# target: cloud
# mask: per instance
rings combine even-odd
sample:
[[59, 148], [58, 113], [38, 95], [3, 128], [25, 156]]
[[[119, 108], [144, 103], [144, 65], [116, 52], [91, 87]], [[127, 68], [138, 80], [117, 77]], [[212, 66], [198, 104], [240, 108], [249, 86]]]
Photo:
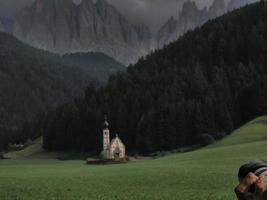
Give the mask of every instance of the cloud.
[[143, 23], [149, 25], [154, 31], [159, 28], [159, 26], [163, 24], [170, 16], [178, 16], [179, 7], [180, 5], [184, 0], [107, 0], [116, 7], [120, 12], [130, 20], [135, 23]]
[[[128, 19], [132, 22], [138, 24], [142, 23], [149, 25], [153, 32], [155, 32], [162, 25], [167, 21], [167, 19], [173, 16], [177, 19], [181, 6], [187, 0], [106, 0], [113, 5]], [[26, 6], [31, 4], [35, 0], [0, 0], [0, 16], [10, 17], [14, 17], [15, 13], [19, 10]], [[195, 0], [199, 7], [209, 6], [214, 0]], [[76, 1], [82, 1], [80, 0], [73, 0]]]
[[[153, 32], [157, 31], [171, 16], [178, 18], [178, 16], [183, 4], [187, 0], [107, 0], [117, 8], [122, 14], [135, 23], [143, 23], [149, 25]], [[208, 7], [212, 4], [214, 0], [194, 0], [199, 8]], [[228, 1], [230, 0], [225, 0]]]
[[34, 1], [32, 0], [0, 0], [0, 16], [4, 17], [13, 18], [18, 10], [19, 10], [26, 6], [31, 4]]

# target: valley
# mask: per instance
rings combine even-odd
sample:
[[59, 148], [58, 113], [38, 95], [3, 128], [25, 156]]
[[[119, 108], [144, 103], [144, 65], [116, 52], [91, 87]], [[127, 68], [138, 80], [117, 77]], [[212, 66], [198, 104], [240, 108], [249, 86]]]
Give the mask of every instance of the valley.
[[[255, 159], [267, 160], [267, 46], [267, 2], [252, 0], [214, 0], [200, 7], [196, 1], [186, 0], [179, 2], [179, 12], [173, 16], [155, 32], [151, 32], [149, 24], [137, 23], [128, 19], [128, 13], [121, 14], [120, 10], [107, 0], [82, 0], [78, 2], [70, 0], [36, 0], [9, 19], [0, 15], [0, 200], [232, 200], [236, 199], [234, 189], [238, 182], [237, 171], [241, 165]], [[151, 6], [151, 2], [147, 0], [138, 1], [144, 10]]]
[[267, 159], [267, 152], [266, 148], [267, 142], [267, 131], [266, 116], [256, 119], [233, 132], [231, 136], [213, 145], [192, 152], [173, 154], [157, 159], [144, 161], [132, 162], [125, 164], [100, 166], [86, 165], [84, 160], [79, 161], [60, 161], [52, 159], [30, 159], [0, 160], [0, 199], [5, 200], [21, 199], [22, 200], [48, 199], [69, 200], [82, 199], [91, 200], [119, 200], [158, 199], [175, 200], [180, 199], [193, 200], [197, 199], [202, 200], [234, 200], [235, 196], [233, 190], [237, 182], [237, 171], [240, 166], [249, 160], [260, 159]]

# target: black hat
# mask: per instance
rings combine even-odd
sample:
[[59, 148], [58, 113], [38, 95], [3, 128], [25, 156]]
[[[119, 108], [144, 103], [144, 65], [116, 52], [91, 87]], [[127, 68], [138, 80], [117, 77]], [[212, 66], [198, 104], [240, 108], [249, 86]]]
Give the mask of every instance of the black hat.
[[264, 171], [267, 171], [267, 162], [263, 160], [255, 160], [253, 161], [252, 161], [240, 167], [238, 174], [238, 175], [239, 180], [241, 180], [246, 177], [247, 174], [251, 172], [256, 173], [257, 176], [261, 175]]

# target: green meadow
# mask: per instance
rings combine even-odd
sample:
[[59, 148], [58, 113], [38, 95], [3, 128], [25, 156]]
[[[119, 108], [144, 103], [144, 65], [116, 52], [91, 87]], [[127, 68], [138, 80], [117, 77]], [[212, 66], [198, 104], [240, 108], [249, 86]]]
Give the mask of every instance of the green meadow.
[[72, 200], [162, 200], [232, 200], [236, 199], [233, 192], [234, 188], [237, 183], [237, 171], [240, 165], [250, 160], [257, 159], [267, 159], [267, 117], [262, 117], [248, 123], [223, 140], [215, 144], [202, 149], [186, 153], [173, 154], [157, 159], [140, 161], [117, 165], [104, 165], [100, 166], [92, 165], [86, 165], [84, 161], [60, 161], [55, 159], [32, 157], [22, 159], [18, 157], [10, 160], [0, 160], [0, 200], [58, 200], [56, 199]]

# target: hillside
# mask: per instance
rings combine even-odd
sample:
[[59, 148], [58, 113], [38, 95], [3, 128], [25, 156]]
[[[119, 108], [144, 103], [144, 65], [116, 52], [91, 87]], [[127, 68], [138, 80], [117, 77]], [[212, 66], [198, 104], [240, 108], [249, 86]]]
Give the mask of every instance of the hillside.
[[65, 103], [70, 101], [75, 97], [79, 97], [83, 95], [86, 87], [92, 83], [98, 87], [107, 82], [109, 76], [119, 71], [125, 71], [126, 67], [109, 57], [101, 53], [81, 53], [66, 55], [62, 57], [48, 52], [31, 47], [21, 42], [14, 37], [6, 33], [0, 33], [0, 124], [0, 152], [9, 141], [18, 142], [36, 134], [31, 134], [22, 130], [19, 138], [15, 137], [17, 130], [21, 128], [22, 124], [26, 121], [30, 121], [35, 117], [37, 113], [46, 112], [60, 103]]
[[40, 137], [35, 140], [34, 140], [32, 144], [21, 150], [17, 151], [12, 151], [4, 154], [4, 157], [8, 159], [25, 160], [29, 160], [38, 159], [36, 160], [44, 159], [46, 160], [64, 158], [74, 158], [78, 159], [80, 155], [78, 154], [66, 152], [46, 152], [43, 148], [43, 139], [44, 138]]
[[44, 148], [49, 151], [60, 150], [72, 150], [80, 152], [99, 151], [101, 147], [101, 132], [104, 114], [108, 113], [112, 136], [118, 132], [130, 152], [147, 153], [163, 150], [170, 150], [202, 143], [204, 136], [208, 134], [212, 138], [219, 139], [228, 134], [234, 129], [253, 118], [267, 113], [267, 72], [266, 68], [267, 64], [266, 51], [267, 33], [266, 29], [267, 21], [267, 4], [262, 1], [234, 11], [207, 23], [201, 27], [189, 32], [179, 39], [162, 50], [158, 50], [145, 58], [140, 60], [136, 65], [128, 67], [127, 72], [114, 75], [105, 87], [98, 88], [90, 87], [86, 90], [89, 94], [74, 103], [60, 107], [43, 118], [47, 121], [46, 126], [40, 128], [44, 136]]
[[40, 50], [35, 49], [22, 43], [12, 36], [1, 32], [0, 37], [0, 83], [0, 108], [2, 115], [0, 119], [0, 125], [8, 125], [16, 127], [22, 117], [27, 119], [34, 115], [38, 111], [47, 109], [48, 105], [52, 106], [60, 102], [62, 102], [75, 96], [80, 96], [85, 86], [88, 84], [89, 80], [94, 80], [93, 78], [89, 78], [83, 71], [78, 68], [64, 65], [60, 57]]
[[186, 32], [202, 25], [209, 20], [222, 15], [223, 14], [251, 3], [258, 1], [259, 0], [231, 0], [227, 1], [223, 0], [214, 0], [212, 4], [208, 7], [199, 8], [197, 5], [197, 1], [192, 1], [188, 0], [184, 2], [184, 3], [179, 14], [178, 20], [172, 17], [161, 27], [157, 34], [157, 43], [158, 47], [162, 47], [176, 40]]
[[[251, 143], [255, 143], [265, 141], [267, 141], [267, 116], [263, 116], [255, 119], [245, 124], [231, 133], [231, 134], [223, 139], [218, 141], [213, 144], [206, 147], [203, 149], [210, 148], [215, 148], [236, 145], [241, 145]], [[32, 142], [33, 144], [20, 151], [16, 151], [5, 154], [5, 158], [18, 159], [41, 159], [46, 158], [50, 159], [54, 158], [55, 159], [63, 155], [63, 156], [67, 154], [66, 152], [46, 152], [43, 148], [43, 138], [41, 137]]]
[[239, 128], [236, 130], [229, 136], [218, 142], [214, 145], [211, 146], [220, 147], [234, 145], [238, 145], [250, 143], [261, 142], [267, 140], [267, 116], [263, 116], [255, 119]]
[[33, 142], [30, 146], [27, 147], [22, 150], [18, 151], [10, 152], [6, 154], [5, 153], [5, 158], [12, 159], [28, 159], [32, 158], [36, 155], [38, 155], [40, 159], [41, 157], [40, 155], [44, 152], [45, 152], [42, 147], [43, 139], [41, 138], [39, 138], [34, 141]]
[[[257, 140], [263, 136], [260, 128], [250, 133], [250, 139], [246, 141], [242, 141], [242, 135], [249, 135], [247, 131], [254, 125], [261, 127], [262, 119], [258, 119], [245, 125], [235, 132], [230, 136], [220, 142], [225, 143], [235, 140], [235, 144], [229, 145], [216, 145], [212, 148], [206, 148], [191, 152], [179, 154], [175, 154], [158, 159], [146, 161], [132, 162], [120, 165], [108, 165], [104, 166], [84, 165], [85, 161], [69, 161], [43, 160], [0, 160], [0, 185], [1, 189], [0, 198], [4, 200], [19, 198], [30, 200], [39, 199], [63, 199], [68, 200], [77, 199], [107, 199], [111, 200], [120, 199], [135, 200], [139, 199], [156, 200], [175, 200], [179, 199], [194, 200], [229, 200], [236, 199], [233, 190], [238, 181], [237, 176], [237, 171], [240, 166], [249, 160], [260, 159], [267, 159], [267, 140]], [[240, 143], [235, 139], [238, 134]], [[262, 118], [266, 120], [266, 116]]]
[[[96, 82], [94, 78], [90, 75], [86, 74], [83, 70], [76, 66], [66, 65], [60, 57], [41, 50], [38, 50], [24, 44], [9, 34], [4, 33], [0, 33], [0, 117], [0, 151], [11, 140], [15, 143], [18, 139], [14, 134], [26, 120], [31, 120], [35, 117], [37, 113], [46, 111], [50, 107], [54, 107], [59, 103], [66, 102], [75, 97], [78, 97], [82, 95], [85, 88], [91, 81]], [[28, 133], [20, 138], [31, 137]]]

